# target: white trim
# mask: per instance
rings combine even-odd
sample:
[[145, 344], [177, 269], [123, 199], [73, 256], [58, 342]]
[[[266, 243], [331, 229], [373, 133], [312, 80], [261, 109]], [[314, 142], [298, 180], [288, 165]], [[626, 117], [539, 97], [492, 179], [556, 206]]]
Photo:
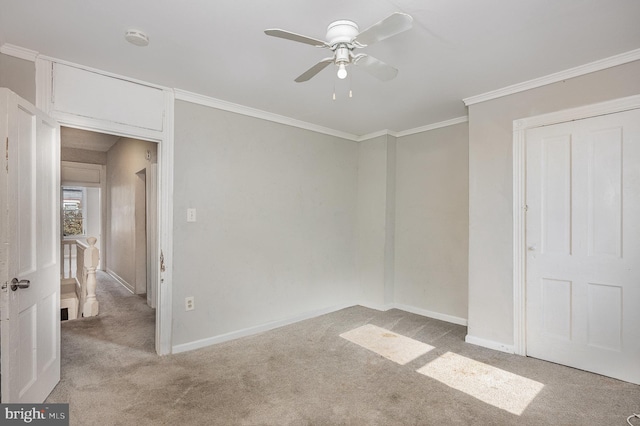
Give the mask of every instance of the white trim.
[[103, 133], [107, 132], [112, 135], [124, 137], [128, 137], [149, 140], [157, 142], [163, 139], [163, 132], [114, 122], [108, 122], [108, 129], [105, 129], [105, 120], [96, 119], [59, 111], [50, 111], [48, 114], [59, 122], [70, 123], [64, 126]]
[[260, 325], [231, 332], [178, 345], [174, 345], [172, 353], [174, 354], [201, 348], [212, 345], [244, 337], [271, 330], [330, 313], [354, 306], [349, 304], [345, 304], [317, 310], [305, 313], [284, 319], [270, 322]]
[[525, 333], [520, 331], [526, 327], [526, 308], [525, 304], [526, 298], [525, 292], [526, 256], [525, 245], [526, 241], [525, 228], [526, 219], [525, 190], [525, 163], [526, 159], [525, 148], [525, 131], [514, 132], [513, 139], [513, 203], [512, 207], [513, 221], [513, 280], [514, 284], [513, 293], [514, 317], [514, 353], [520, 355], [526, 355], [525, 343]]
[[336, 130], [310, 123], [280, 115], [214, 98], [179, 89], [175, 89], [175, 96], [176, 100], [180, 100], [196, 104], [244, 115], [294, 127], [312, 131], [353, 141], [358, 141], [358, 136], [349, 133]]
[[10, 56], [29, 61], [34, 62], [38, 56], [38, 52], [18, 46], [6, 43], [0, 46], [0, 53]]
[[520, 83], [508, 86], [500, 89], [469, 97], [462, 99], [466, 106], [506, 96], [572, 78], [620, 65], [638, 60], [640, 60], [640, 49], [636, 49], [631, 51], [626, 52], [579, 66]]
[[407, 130], [396, 132], [386, 129], [360, 136], [302, 121], [265, 111], [221, 100], [180, 89], [175, 89], [175, 99], [236, 113], [248, 116], [278, 123], [333, 136], [353, 141], [360, 142], [382, 136], [391, 135], [389, 136], [400, 137], [436, 129], [462, 123], [468, 121], [468, 117], [464, 116]]
[[402, 137], [410, 135], [433, 130], [454, 125], [462, 123], [468, 122], [468, 116], [463, 116], [455, 118], [435, 123], [419, 127], [398, 132], [394, 136], [398, 137]]
[[357, 137], [357, 141], [360, 142], [387, 135], [398, 138], [415, 134], [433, 130], [458, 124], [468, 122], [468, 115], [455, 118], [423, 126], [397, 132], [386, 129]]
[[518, 130], [526, 130], [532, 128], [556, 124], [569, 121], [584, 119], [601, 115], [617, 113], [638, 108], [640, 105], [640, 94], [603, 102], [554, 112], [541, 115], [514, 120], [513, 125], [514, 132]]
[[502, 343], [480, 338], [467, 334], [465, 337], [465, 342], [471, 344], [502, 352], [508, 353], [510, 354], [514, 354], [514, 350], [513, 346], [504, 344]]
[[391, 307], [407, 312], [412, 313], [430, 318], [464, 326], [468, 325], [467, 319], [450, 315], [427, 310], [398, 303], [394, 303]]
[[512, 144], [513, 154], [513, 256], [514, 266], [513, 270], [514, 320], [514, 353], [521, 355], [526, 355], [526, 220], [525, 214], [526, 190], [525, 180], [526, 172], [526, 131], [533, 128], [631, 110], [640, 108], [640, 94], [618, 99], [521, 119], [513, 121], [513, 140]]
[[355, 303], [349, 306], [361, 306], [366, 308], [383, 312], [385, 312], [391, 309], [395, 308], [393, 304], [379, 305], [380, 304], [359, 303]]
[[106, 272], [108, 274], [116, 281], [132, 294], [135, 294], [133, 286], [115, 272], [109, 268], [108, 269], [107, 267]]
[[95, 73], [100, 75], [122, 80], [128, 82], [134, 83], [152, 88], [163, 90], [170, 89], [165, 86], [158, 85], [150, 82], [133, 78], [91, 67], [49, 56], [38, 54], [37, 58], [47, 61]]
[[[77, 128], [156, 142], [160, 144], [158, 152], [158, 235], [157, 242], [158, 253], [162, 252], [164, 256], [165, 272], [160, 273], [160, 262], [155, 263], [158, 270], [156, 322], [156, 352], [160, 355], [171, 354], [172, 320], [172, 275], [173, 233], [173, 196], [174, 134], [174, 95], [172, 90], [136, 80], [43, 56], [38, 56], [36, 60], [36, 95], [37, 107], [58, 119], [63, 125]], [[164, 91], [164, 114], [163, 131], [156, 131], [100, 120], [90, 119], [70, 114], [53, 114], [51, 100], [52, 94], [53, 62], [64, 64], [100, 74], [160, 89]]]
[[[308, 312], [293, 316], [285, 319], [274, 321], [259, 325], [215, 336], [173, 346], [172, 354], [174, 354], [197, 349], [220, 343], [256, 334], [317, 317], [344, 309], [356, 306], [361, 306], [366, 308], [384, 312], [392, 309], [396, 309], [430, 318], [465, 326], [468, 324], [466, 319], [438, 313], [400, 304], [392, 304], [382, 305], [362, 303], [344, 304]], [[508, 346], [490, 342], [492, 345], [487, 347], [505, 352], [514, 353], [504, 349]], [[476, 341], [488, 342], [481, 339], [476, 339]]]
[[53, 89], [52, 86], [52, 66], [53, 68], [52, 62], [38, 57], [35, 61], [36, 95], [36, 107], [50, 115], [52, 107], [50, 101], [50, 97]]
[[393, 131], [386, 129], [374, 132], [365, 135], [359, 136], [357, 137], [357, 141], [360, 142], [376, 138], [378, 137], [391, 135], [392, 136], [397, 136], [397, 133]]
[[170, 90], [165, 90], [165, 100], [164, 135], [160, 147], [158, 162], [158, 173], [159, 183], [157, 190], [158, 213], [156, 218], [159, 238], [157, 249], [158, 256], [163, 253], [165, 272], [161, 271], [160, 259], [158, 257], [156, 265], [158, 281], [156, 285], [156, 350], [159, 355], [166, 355], [171, 353], [172, 345], [172, 320], [173, 308], [172, 304], [173, 284], [173, 211], [174, 153], [174, 93]]

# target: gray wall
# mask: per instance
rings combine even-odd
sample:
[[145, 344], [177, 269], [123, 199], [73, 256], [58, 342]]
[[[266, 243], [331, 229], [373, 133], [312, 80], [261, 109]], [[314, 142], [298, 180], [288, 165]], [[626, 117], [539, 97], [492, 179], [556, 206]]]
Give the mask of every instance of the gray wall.
[[397, 144], [395, 251], [395, 302], [401, 304], [440, 314], [467, 319], [468, 266], [468, 123], [463, 123], [399, 138]]
[[513, 331], [512, 188], [512, 128], [513, 120], [623, 97], [640, 94], [640, 61], [623, 65], [508, 96], [469, 106], [469, 336], [509, 345], [513, 345]]
[[36, 90], [35, 83], [35, 63], [30, 61], [24, 60], [0, 53], [0, 87], [5, 87], [11, 90], [34, 105], [35, 105]]
[[[175, 156], [174, 185], [173, 344], [178, 345], [280, 320], [353, 301], [357, 293], [355, 224], [356, 218], [358, 146], [355, 142], [185, 102], [177, 101], [175, 107]], [[197, 208], [197, 223], [186, 223], [186, 208]], [[195, 296], [195, 311], [184, 311], [184, 301], [186, 296]]]
[[394, 295], [393, 284], [393, 266], [395, 193], [395, 159], [396, 137], [385, 135], [358, 143], [358, 212], [356, 228], [357, 234], [357, 263], [360, 291], [358, 302], [381, 309], [393, 302]]
[[[139, 178], [136, 174], [141, 170], [149, 167], [150, 163], [155, 163], [157, 144], [150, 142], [133, 139], [122, 138], [107, 152], [107, 223], [106, 232], [107, 270], [121, 278], [131, 291], [135, 291], [136, 284], [135, 237], [137, 232], [145, 232], [144, 230], [136, 229], [135, 212], [136, 188]], [[146, 160], [146, 154], [147, 150], [151, 151], [152, 156], [150, 161]]]

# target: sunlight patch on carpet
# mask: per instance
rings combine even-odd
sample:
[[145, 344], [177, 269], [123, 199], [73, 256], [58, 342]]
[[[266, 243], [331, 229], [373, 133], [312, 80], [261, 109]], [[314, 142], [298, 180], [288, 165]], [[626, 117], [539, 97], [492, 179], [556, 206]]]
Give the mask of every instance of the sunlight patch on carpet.
[[434, 347], [410, 338], [370, 324], [368, 324], [339, 335], [341, 337], [397, 363], [403, 365], [423, 355], [433, 349]]
[[419, 373], [437, 380], [452, 388], [459, 390], [479, 400], [516, 415], [521, 415], [522, 413], [542, 389], [544, 385], [538, 382], [450, 352], [447, 352], [417, 370]]

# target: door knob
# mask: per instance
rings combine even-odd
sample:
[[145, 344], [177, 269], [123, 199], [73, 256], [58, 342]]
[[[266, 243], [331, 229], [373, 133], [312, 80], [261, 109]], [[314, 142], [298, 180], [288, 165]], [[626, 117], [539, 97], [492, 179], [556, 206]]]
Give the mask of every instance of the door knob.
[[22, 289], [27, 288], [31, 285], [29, 280], [18, 280], [17, 278], [13, 278], [11, 282], [11, 290], [15, 292], [18, 288]]

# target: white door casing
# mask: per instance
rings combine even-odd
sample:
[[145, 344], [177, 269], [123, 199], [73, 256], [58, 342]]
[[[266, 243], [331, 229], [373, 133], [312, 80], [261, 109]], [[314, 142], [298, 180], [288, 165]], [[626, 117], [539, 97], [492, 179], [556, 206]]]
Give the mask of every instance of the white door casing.
[[[2, 245], [5, 249], [2, 255], [2, 282], [8, 286], [2, 290], [1, 339], [2, 403], [42, 403], [60, 379], [60, 314], [59, 303], [60, 275], [59, 252], [60, 248], [59, 229], [59, 127], [57, 123], [7, 89], [0, 89], [1, 133], [6, 142], [7, 152], [3, 159], [4, 167], [0, 170], [2, 186], [0, 201], [0, 209], [3, 213]], [[30, 281], [28, 288], [11, 289], [12, 278]]]
[[[47, 112], [62, 125], [82, 129], [150, 141], [159, 143], [158, 149], [156, 231], [152, 253], [155, 257], [154, 270], [150, 277], [155, 280], [156, 300], [156, 331], [155, 340], [157, 354], [171, 354], [172, 310], [173, 202], [173, 141], [174, 95], [173, 90], [122, 76], [40, 55], [36, 60], [36, 94], [37, 106]], [[99, 92], [104, 96], [93, 96]], [[118, 90], [111, 89], [119, 86]]]
[[640, 384], [640, 312], [637, 308], [640, 300], [640, 109], [627, 111], [526, 130], [526, 354]]
[[157, 164], [151, 163], [147, 171], [146, 187], [147, 203], [147, 272], [148, 276], [147, 303], [151, 308], [156, 309], [157, 305], [157, 268], [153, 267], [154, 263], [154, 259], [158, 259], [156, 238], [157, 232]]

